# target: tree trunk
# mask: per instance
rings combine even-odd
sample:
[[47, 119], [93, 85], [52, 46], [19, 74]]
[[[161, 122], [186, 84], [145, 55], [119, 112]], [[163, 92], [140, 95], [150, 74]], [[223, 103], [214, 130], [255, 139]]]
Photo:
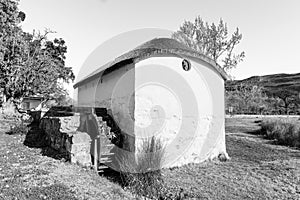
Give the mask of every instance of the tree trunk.
[[285, 98], [284, 101], [285, 105], [284, 106], [285, 110], [285, 114], [288, 115], [289, 114], [288, 109], [289, 106], [287, 98]]

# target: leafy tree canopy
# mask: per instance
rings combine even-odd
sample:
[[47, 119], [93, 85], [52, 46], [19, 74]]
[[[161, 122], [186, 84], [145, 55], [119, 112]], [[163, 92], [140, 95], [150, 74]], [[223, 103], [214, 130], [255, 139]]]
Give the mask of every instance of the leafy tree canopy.
[[235, 48], [240, 42], [242, 38], [242, 34], [240, 33], [238, 28], [236, 28], [235, 32], [230, 36], [228, 32], [227, 23], [226, 25], [221, 18], [218, 25], [214, 24], [215, 23], [209, 24], [208, 22], [204, 22], [200, 16], [197, 16], [194, 22], [186, 21], [180, 26], [179, 30], [173, 33], [172, 37], [185, 44], [195, 50], [213, 59], [217, 63], [225, 70], [227, 71], [237, 66], [238, 63], [242, 61], [245, 56], [245, 52], [238, 53], [234, 53]]
[[26, 15], [18, 10], [18, 1], [10, 0], [0, 0], [0, 88], [5, 96], [8, 98], [19, 99], [23, 97], [37, 94], [42, 95], [48, 98], [62, 94], [67, 94], [63, 86], [63, 83], [73, 81], [75, 78], [71, 68], [65, 66], [65, 55], [67, 52], [67, 47], [64, 40], [61, 38], [51, 41], [47, 37], [53, 31], [46, 30], [42, 33], [34, 30], [33, 33], [27, 33], [23, 31], [20, 25], [25, 19]]

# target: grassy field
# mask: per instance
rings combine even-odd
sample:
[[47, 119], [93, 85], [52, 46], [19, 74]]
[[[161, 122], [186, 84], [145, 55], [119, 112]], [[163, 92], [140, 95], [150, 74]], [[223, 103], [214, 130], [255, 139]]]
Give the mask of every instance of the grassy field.
[[93, 170], [85, 169], [79, 166], [68, 163], [63, 160], [59, 160], [44, 156], [46, 149], [32, 148], [26, 147], [23, 143], [25, 136], [17, 135], [10, 135], [4, 134], [8, 127], [7, 123], [2, 123], [0, 133], [0, 199], [7, 200], [14, 199], [27, 200], [59, 199], [63, 200], [92, 199], [130, 199], [134, 198], [131, 194], [125, 191], [118, 185], [110, 181], [103, 177], [98, 176]]
[[[300, 199], [300, 149], [292, 148], [277, 145], [271, 140], [266, 140], [259, 132], [261, 119], [257, 118], [227, 118], [226, 123], [226, 134], [227, 150], [232, 160], [225, 162], [215, 161], [189, 165], [179, 168], [163, 170], [163, 179], [169, 192], [183, 199]], [[94, 171], [68, 163], [63, 160], [54, 159], [43, 155], [46, 150], [30, 148], [23, 145], [24, 136], [4, 134], [6, 125], [1, 123], [0, 138], [0, 199], [26, 199], [30, 200], [41, 199], [135, 199], [134, 195], [120, 186], [117, 182], [109, 177], [98, 176]]]

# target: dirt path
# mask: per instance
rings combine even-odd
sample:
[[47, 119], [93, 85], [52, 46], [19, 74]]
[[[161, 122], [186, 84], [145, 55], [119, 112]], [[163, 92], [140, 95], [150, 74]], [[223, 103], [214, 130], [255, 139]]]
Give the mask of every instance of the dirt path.
[[[176, 168], [163, 171], [165, 181], [170, 193], [180, 191], [180, 196], [187, 199], [300, 199], [300, 150], [275, 145], [259, 136], [254, 134], [259, 128], [257, 121], [259, 120], [254, 118], [252, 119], [227, 119], [226, 124], [226, 137], [227, 147], [231, 160], [226, 162], [208, 162], [200, 164], [193, 164], [185, 166], [181, 168]], [[132, 194], [123, 190], [119, 185], [110, 181], [104, 177], [100, 177], [93, 171], [71, 164], [45, 156], [40, 149], [29, 148], [23, 145], [24, 136], [14, 136], [3, 134], [4, 130], [0, 131], [0, 199], [26, 199], [30, 200], [41, 199], [134, 199]], [[0, 127], [3, 128], [3, 123]]]

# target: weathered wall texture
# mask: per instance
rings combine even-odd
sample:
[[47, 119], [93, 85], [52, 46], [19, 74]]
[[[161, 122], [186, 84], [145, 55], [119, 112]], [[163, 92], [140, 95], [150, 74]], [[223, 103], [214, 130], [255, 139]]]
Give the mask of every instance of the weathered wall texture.
[[[100, 162], [101, 160], [100, 155], [110, 154], [114, 146], [110, 140], [112, 132], [106, 121], [92, 113], [77, 113], [73, 116], [69, 116], [59, 117], [55, 116], [55, 113], [50, 116], [46, 116], [41, 119], [39, 126], [40, 130], [44, 132], [46, 136], [47, 144], [52, 148], [67, 156], [72, 163], [77, 163], [84, 166], [90, 166], [92, 163], [92, 158], [96, 157]], [[134, 138], [129, 135], [121, 135], [122, 144], [122, 148], [128, 151], [132, 151], [133, 153], [135, 147]], [[97, 155], [95, 155], [95, 140], [97, 140]]]
[[87, 132], [79, 131], [78, 130], [80, 127], [80, 115], [78, 114], [74, 116], [64, 117], [46, 117], [42, 118], [40, 123], [40, 127], [45, 133], [47, 137], [48, 143], [51, 147], [58, 151], [62, 153], [66, 153], [70, 158], [71, 162], [80, 164], [86, 166], [91, 164], [90, 148], [91, 138]]
[[97, 79], [93, 80], [86, 84], [79, 87], [78, 90], [78, 106], [82, 106], [101, 107], [106, 108], [111, 110], [115, 120], [119, 127], [123, 130], [128, 130], [128, 132], [133, 132], [133, 125], [128, 121], [132, 119], [129, 115], [133, 116], [134, 108], [134, 98], [131, 98], [133, 94], [135, 88], [134, 83], [134, 64], [129, 64], [112, 72], [108, 74], [99, 76]]
[[[135, 92], [135, 128], [134, 132], [137, 138], [136, 143], [137, 147], [141, 146], [143, 136], [144, 137], [155, 135], [163, 141], [166, 145], [164, 162], [163, 166], [168, 167], [179, 166], [190, 163], [198, 163], [208, 159], [217, 158], [219, 154], [226, 153], [225, 142], [224, 117], [224, 82], [222, 78], [211, 66], [203, 62], [194, 60], [190, 60], [192, 68], [189, 72], [182, 69], [182, 58], [172, 57], [151, 57], [136, 64], [135, 75], [135, 85], [137, 89]], [[143, 84], [151, 81], [155, 83], [156, 81], [162, 84]]]
[[110, 73], [97, 80], [92, 81], [87, 84], [79, 87], [78, 98], [79, 106], [87, 105], [111, 109], [111, 114], [122, 131], [135, 137], [135, 148], [137, 152], [144, 138], [155, 136], [161, 139], [166, 146], [166, 150], [164, 167], [178, 166], [190, 163], [198, 163], [208, 159], [216, 158], [220, 153], [226, 155], [224, 121], [224, 81], [220, 75], [208, 64], [200, 60], [195, 60], [187, 58], [191, 63], [192, 68], [189, 72], [182, 69], [182, 58], [169, 56], [170, 57], [154, 57], [143, 60], [135, 64], [131, 64]]

